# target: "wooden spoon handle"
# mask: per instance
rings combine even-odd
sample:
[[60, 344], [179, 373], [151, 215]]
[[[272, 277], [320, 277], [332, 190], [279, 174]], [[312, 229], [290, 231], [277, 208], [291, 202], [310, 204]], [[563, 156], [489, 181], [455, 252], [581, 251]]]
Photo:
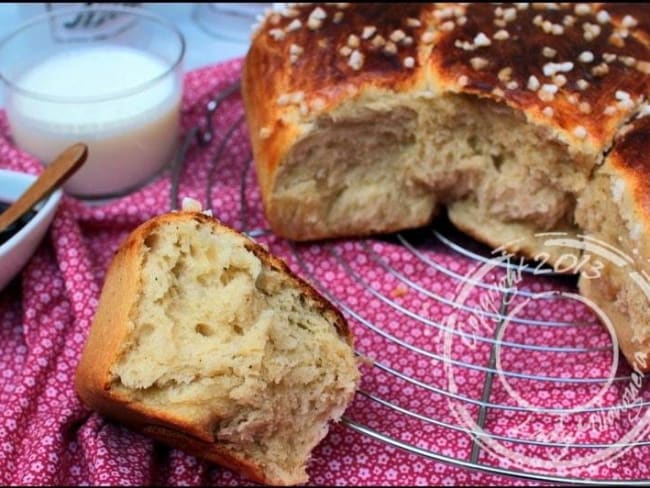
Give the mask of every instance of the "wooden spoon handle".
[[57, 188], [65, 182], [70, 176], [76, 172], [87, 159], [88, 150], [86, 144], [78, 143], [67, 148], [58, 156], [54, 162], [46, 166], [44, 170], [41, 174], [27, 190], [8, 208], [0, 215], [0, 233], [27, 212], [40, 201], [48, 196]]

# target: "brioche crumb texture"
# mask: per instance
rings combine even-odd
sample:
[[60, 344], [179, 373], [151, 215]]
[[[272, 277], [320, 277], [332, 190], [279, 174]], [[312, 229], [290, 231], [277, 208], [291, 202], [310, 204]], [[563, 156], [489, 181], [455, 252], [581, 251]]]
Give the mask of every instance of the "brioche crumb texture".
[[301, 483], [307, 480], [305, 468], [311, 450], [327, 433], [329, 419], [338, 420], [354, 393], [359, 375], [351, 345], [336, 332], [336, 315], [320, 311], [315, 300], [304, 293], [296, 282], [274, 269], [245, 247], [246, 240], [238, 235], [189, 220], [164, 224], [148, 235], [141, 250], [141, 292], [130, 315], [129, 332], [119, 360], [111, 370], [114, 388], [153, 409], [160, 408], [185, 422], [206, 427], [214, 433], [215, 441], [238, 457], [261, 467], [270, 481], [279, 484]]
[[[635, 354], [641, 351], [647, 351], [650, 346], [650, 311], [648, 304], [647, 278], [650, 274], [650, 266], [647, 258], [650, 254], [647, 232], [641, 224], [643, 217], [635, 209], [634, 195], [627, 184], [607, 164], [599, 169], [592, 183], [579, 199], [576, 214], [577, 221], [590, 237], [597, 239], [594, 250], [585, 249], [586, 262], [600, 262], [602, 268], [597, 272], [583, 273], [580, 278], [579, 287], [582, 294], [598, 303], [613, 322], [617, 335], [618, 342], [630, 365], [639, 365]], [[598, 246], [609, 245], [616, 254], [609, 260], [599, 259]]]
[[513, 240], [525, 240], [524, 251], [534, 255], [540, 248], [534, 233], [552, 230], [572, 231], [576, 195], [585, 188], [596, 160], [571, 151], [570, 147], [555, 139], [550, 130], [527, 123], [521, 113], [492, 101], [476, 99], [466, 95], [447, 95], [435, 98], [370, 96], [363, 100], [363, 107], [348, 103], [318, 118], [307, 135], [292, 147], [278, 172], [269, 214], [272, 222], [281, 223], [281, 235], [298, 240], [373, 233], [427, 225], [438, 206], [445, 205], [453, 223], [497, 247], [507, 241], [503, 232], [509, 232]]

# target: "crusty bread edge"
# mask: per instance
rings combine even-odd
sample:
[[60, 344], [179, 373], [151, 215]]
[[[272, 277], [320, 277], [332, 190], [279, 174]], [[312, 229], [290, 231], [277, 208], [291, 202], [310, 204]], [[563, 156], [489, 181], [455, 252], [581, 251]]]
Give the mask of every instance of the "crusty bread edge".
[[273, 256], [260, 245], [216, 220], [201, 213], [184, 211], [165, 214], [154, 218], [137, 227], [119, 247], [107, 272], [98, 306], [86, 344], [76, 371], [75, 388], [82, 401], [90, 408], [105, 416], [125, 424], [153, 438], [236, 471], [259, 483], [281, 485], [304, 483], [307, 479], [278, 479], [270, 477], [263, 467], [218, 445], [208, 425], [192, 425], [164, 412], [152, 409], [131, 400], [127, 396], [112, 388], [110, 369], [118, 358], [121, 346], [128, 332], [127, 327], [130, 312], [135, 303], [139, 286], [140, 250], [146, 237], [156, 228], [168, 223], [192, 220], [200, 224], [210, 225], [216, 230], [233, 234], [243, 239], [247, 249], [255, 254], [263, 263], [284, 274], [306, 295], [313, 299], [316, 308], [334, 324], [339, 335], [352, 347], [353, 337], [344, 317], [331, 303], [303, 280], [294, 274], [282, 260]]
[[[241, 77], [241, 92], [246, 120], [257, 177], [263, 201], [263, 208], [267, 219], [275, 232], [275, 216], [274, 207], [273, 190], [278, 173], [277, 169], [285, 158], [286, 154], [300, 136], [302, 130], [298, 125], [285, 122], [279, 115], [278, 107], [275, 103], [275, 97], [272, 102], [269, 97], [279, 89], [273, 85], [273, 80], [267, 76], [265, 70], [270, 69], [264, 52], [254, 40], [246, 55]], [[265, 138], [260, 135], [262, 129], [272, 130], [273, 136]], [[260, 36], [258, 32], [256, 39]]]

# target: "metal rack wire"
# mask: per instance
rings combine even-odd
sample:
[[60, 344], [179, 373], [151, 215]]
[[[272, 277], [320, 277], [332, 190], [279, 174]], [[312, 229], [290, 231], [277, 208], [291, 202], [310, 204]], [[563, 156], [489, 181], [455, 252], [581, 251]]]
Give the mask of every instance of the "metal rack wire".
[[[419, 456], [464, 468], [529, 480], [559, 483], [623, 485], [647, 485], [650, 480], [593, 479], [581, 468], [552, 472], [547, 469], [525, 468], [496, 458], [486, 450], [485, 439], [497, 441], [522, 449], [569, 449], [573, 452], [596, 452], [613, 448], [639, 449], [650, 445], [650, 436], [621, 441], [614, 436], [591, 440], [579, 435], [563, 439], [547, 439], [497, 432], [493, 424], [501, 416], [531, 415], [540, 422], [552, 415], [564, 415], [571, 420], [580, 420], [579, 416], [616, 413], [650, 407], [650, 396], [643, 389], [641, 400], [633, 405], [622, 405], [611, 401], [587, 406], [579, 410], [546, 405], [532, 407], [511, 402], [499, 390], [503, 380], [520, 382], [530, 390], [566, 392], [577, 389], [601, 390], [604, 386], [615, 398], [632, 378], [630, 369], [621, 363], [612, 379], [599, 370], [596, 375], [573, 375], [585, 361], [611, 361], [611, 345], [600, 323], [589, 315], [571, 320], [556, 317], [510, 316], [514, 302], [539, 297], [532, 286], [512, 287], [512, 263], [495, 263], [494, 276], [505, 276], [505, 287], [494, 279], [472, 280], [459, 269], [494, 262], [490, 251], [455, 230], [443, 218], [428, 228], [381, 237], [344, 242], [324, 242], [306, 245], [275, 240], [279, 253], [296, 264], [301, 273], [343, 312], [352, 324], [355, 332], [382, 346], [369, 351], [359, 345], [358, 355], [373, 355], [373, 366], [367, 370], [355, 403], [342, 420], [349, 429]], [[245, 137], [241, 101], [233, 97], [230, 117], [223, 117], [219, 110], [221, 103], [239, 91], [238, 81], [221, 91], [206, 104], [203, 120], [188, 132], [172, 168], [171, 208], [178, 208], [179, 182], [187, 152], [193, 144], [211, 148], [212, 162], [206, 184], [207, 207], [212, 209], [213, 190], [219, 169], [224, 165], [228, 146], [234, 137]], [[481, 334], [451, 328], [440, 318], [413, 309], [371, 283], [350, 259], [349, 246], [378, 274], [389, 278], [407, 293], [414, 293], [436, 307], [490, 320], [495, 326], [490, 332]], [[485, 293], [499, 294], [498, 307], [491, 311], [471, 303], [459, 304], [454, 298], [428, 287], [375, 249], [377, 245], [398, 249], [420, 268], [442, 280], [461, 285], [470, 281], [476, 287], [479, 299]], [[365, 422], [357, 414], [363, 409], [377, 411], [378, 417], [399, 418], [413, 429], [434, 428], [436, 435], [465, 437], [470, 447], [456, 455], [440, 452], [432, 444], [422, 445], [404, 438], [381, 422]], [[315, 249], [323, 259], [344, 273], [349, 284], [386, 311], [389, 316], [384, 323], [368, 319], [364, 307], [350, 303], [313, 271], [307, 255]], [[454, 370], [479, 376], [482, 381], [480, 388], [464, 392], [418, 371], [406, 371], [382, 353], [383, 347], [427, 364], [431, 371]], [[254, 183], [250, 151], [244, 160], [232, 163], [240, 168], [238, 229], [257, 239], [274, 239], [269, 229], [251, 226], [248, 193]], [[575, 278], [559, 275], [546, 268], [542, 277], [534, 276], [532, 264], [520, 264], [519, 269], [529, 283], [542, 283], [547, 292], [542, 298], [551, 307], [567, 297], [554, 292], [575, 289]], [[498, 351], [520, 355], [533, 355], [553, 364], [567, 362], [566, 374], [551, 376], [541, 366], [538, 372], [518, 371], [509, 364], [497, 368]], [[481, 362], [445, 355], [434, 343], [444, 335], [447, 341], [472, 340], [482, 348]], [[562, 341], [540, 344], [527, 340], [541, 330], [555, 338], [567, 336], [578, 340], [577, 344], [564, 345]], [[448, 408], [432, 414], [411, 407], [413, 400], [431, 399]], [[380, 387], [379, 377], [411, 393], [401, 398], [386, 396]], [[433, 339], [416, 343], [403, 336], [401, 329], [408, 327], [429, 332]], [[464, 425], [453, 413], [456, 404], [470, 411], [475, 420], [473, 426]], [[522, 332], [507, 338], [502, 337], [506, 324]], [[390, 321], [402, 324], [396, 328], [386, 326]], [[450, 258], [461, 266], [450, 266]]]

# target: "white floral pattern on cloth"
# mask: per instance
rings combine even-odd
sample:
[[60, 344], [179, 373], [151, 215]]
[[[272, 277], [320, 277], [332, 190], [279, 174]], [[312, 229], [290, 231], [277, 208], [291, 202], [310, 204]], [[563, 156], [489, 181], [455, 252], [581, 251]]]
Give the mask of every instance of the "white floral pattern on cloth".
[[[73, 375], [96, 307], [103, 276], [116, 246], [139, 223], [169, 209], [170, 180], [166, 175], [136, 193], [103, 206], [88, 206], [65, 196], [48, 236], [19, 277], [0, 296], [0, 484], [240, 485], [248, 482], [230, 471], [158, 443], [87, 410], [73, 392]], [[470, 460], [473, 439], [466, 433], [443, 424], [458, 425], [443, 391], [447, 385], [442, 360], [442, 335], [457, 286], [455, 275], [463, 275], [475, 264], [444, 247], [432, 245], [429, 232], [405, 233], [409, 247], [391, 237], [294, 245], [268, 234], [259, 238], [299, 273], [337, 301], [352, 325], [358, 350], [376, 360], [382, 368], [364, 366], [363, 391], [437, 421], [428, 423], [392, 410], [359, 393], [346, 417], [395, 439], [450, 459]], [[570, 408], [593, 394], [594, 384], [527, 380], [525, 373], [586, 380], [603, 377], [608, 371], [607, 334], [584, 307], [574, 303], [533, 301], [524, 306], [504, 335], [504, 340], [529, 346], [503, 350], [504, 369], [519, 373], [507, 383], [531, 403], [548, 408]], [[525, 480], [469, 470], [402, 451], [338, 423], [315, 451], [308, 470], [314, 485], [380, 484], [423, 485], [529, 484]], [[214, 160], [218, 144], [191, 150], [182, 175], [179, 194], [206, 202], [206, 184], [212, 170], [214, 179], [210, 202], [217, 217], [238, 230], [266, 229], [254, 168], [246, 166], [250, 152], [244, 124], [240, 125], [219, 161]], [[474, 418], [478, 413], [490, 353], [491, 335], [470, 348], [453, 336], [450, 356], [461, 402]], [[186, 76], [183, 123], [186, 128], [197, 122], [209, 97], [238, 76], [242, 60], [191, 72]], [[648, 446], [634, 449], [613, 462], [557, 474], [598, 479], [648, 479]], [[530, 435], [550, 421], [548, 415], [535, 415], [528, 423], [517, 410], [491, 408], [486, 412], [486, 430], [508, 438], [516, 426], [520, 437]], [[39, 163], [11, 146], [4, 117], [0, 122], [0, 167], [38, 173]], [[242, 114], [241, 101], [236, 97], [226, 101], [215, 120], [217, 134], [223, 134]], [[572, 285], [525, 276], [520, 289], [537, 292], [559, 286], [572, 290]], [[496, 380], [488, 402], [499, 405], [512, 404], [502, 382]], [[568, 348], [604, 348], [593, 352], [548, 354], [538, 349], [542, 344]], [[582, 327], [531, 326], [526, 320], [582, 321]], [[478, 459], [485, 465], [507, 468], [512, 464], [482, 451]], [[616, 432], [590, 432], [584, 435], [590, 443], [611, 442]], [[610, 406], [620, 400], [620, 388], [612, 387], [602, 401]], [[467, 307], [480, 308], [481, 289], [469, 295]], [[539, 444], [514, 445], [522, 454], [534, 455]], [[394, 377], [390, 369], [422, 382], [417, 385]], [[484, 278], [492, 284], [504, 274], [498, 268]], [[573, 449], [562, 456], [581, 455]]]

